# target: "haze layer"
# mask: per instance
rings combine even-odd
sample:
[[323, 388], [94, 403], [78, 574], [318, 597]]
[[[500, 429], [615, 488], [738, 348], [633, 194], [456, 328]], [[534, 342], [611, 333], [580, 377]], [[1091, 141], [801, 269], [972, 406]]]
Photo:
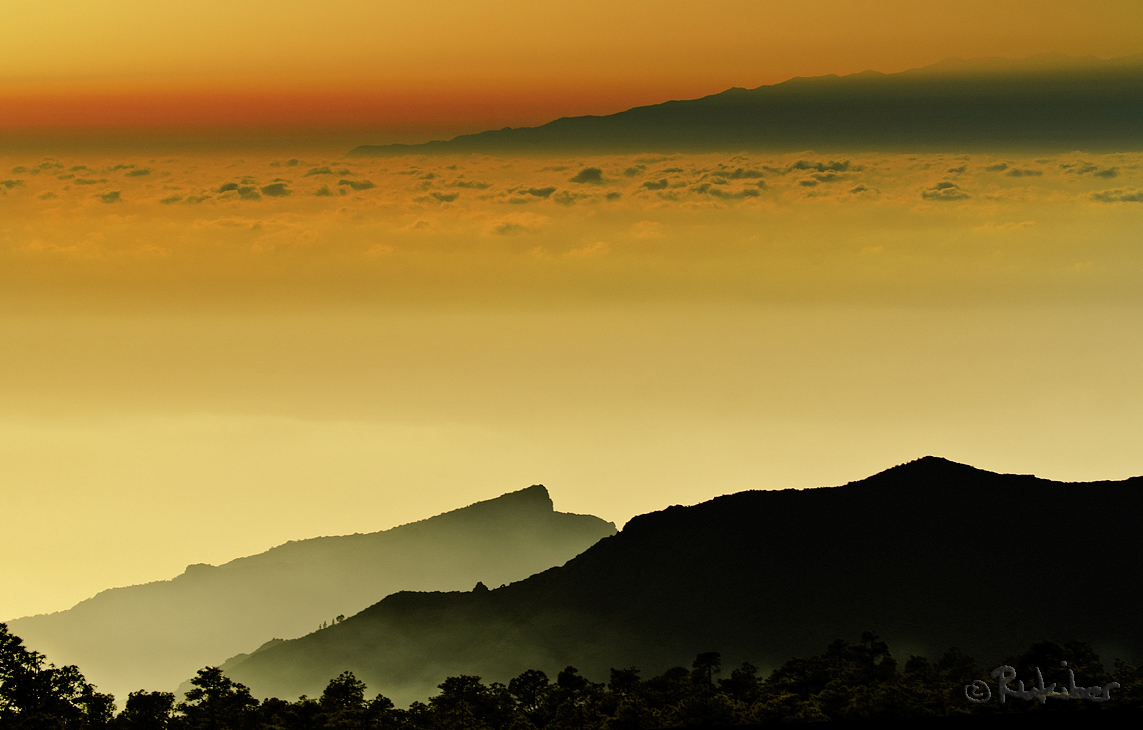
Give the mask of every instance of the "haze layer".
[[168, 577], [194, 562], [218, 563], [302, 536], [374, 531], [539, 481], [559, 492], [561, 509], [622, 522], [633, 514], [747, 488], [815, 486], [932, 452], [992, 469], [1064, 479], [1121, 478], [1138, 473], [1143, 400], [1140, 280], [1143, 171], [1141, 155], [711, 155], [647, 157], [331, 159], [300, 149], [293, 155], [9, 155], [0, 174], [0, 379], [0, 459], [5, 465], [6, 515], [27, 529], [3, 531], [0, 618], [63, 608], [106, 587]]

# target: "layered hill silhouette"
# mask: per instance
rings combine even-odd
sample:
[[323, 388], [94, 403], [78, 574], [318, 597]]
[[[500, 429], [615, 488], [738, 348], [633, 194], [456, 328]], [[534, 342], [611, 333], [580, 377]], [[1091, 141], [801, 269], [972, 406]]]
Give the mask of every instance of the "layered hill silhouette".
[[172, 580], [107, 590], [69, 610], [10, 621], [11, 630], [58, 665], [75, 663], [100, 690], [122, 696], [138, 688], [172, 690], [203, 666], [213, 665], [274, 638], [292, 638], [312, 632], [322, 623], [357, 612], [396, 591], [470, 589], [478, 580], [495, 587], [562, 563], [616, 530], [613, 524], [592, 516], [556, 512], [545, 488], [539, 485], [383, 532], [292, 541], [265, 552], [217, 566], [192, 565]]
[[745, 151], [749, 150], [816, 151], [972, 151], [1024, 149], [1042, 151], [1123, 151], [1143, 149], [1143, 55], [1112, 60], [1047, 55], [1016, 61], [996, 59], [969, 61], [953, 60], [891, 75], [870, 71], [851, 75], [798, 78], [752, 89], [735, 88], [699, 99], [670, 101], [603, 116], [565, 117], [537, 127], [492, 130], [424, 144], [363, 145], [348, 153], [357, 156], [452, 153], [657, 152]]
[[394, 594], [336, 626], [266, 648], [228, 666], [228, 675], [262, 696], [318, 695], [330, 678], [349, 668], [372, 689], [403, 703], [427, 698], [445, 677], [471, 673], [501, 683], [532, 667], [553, 674], [572, 664], [589, 678], [606, 680], [609, 668], [639, 667], [649, 677], [706, 651], [721, 651], [725, 667], [747, 660], [767, 671], [794, 656], [809, 656], [837, 637], [853, 641], [865, 630], [876, 630], [897, 652], [935, 657], [953, 645], [987, 662], [1020, 651], [1034, 641], [1079, 639], [1090, 643], [1106, 658], [1143, 659], [1143, 583], [1143, 546], [1137, 529], [1143, 513], [1143, 476], [1117, 482], [1061, 483], [1028, 476], [996, 474], [930, 456], [844, 486], [804, 490], [750, 491], [640, 516], [566, 564], [496, 590]]

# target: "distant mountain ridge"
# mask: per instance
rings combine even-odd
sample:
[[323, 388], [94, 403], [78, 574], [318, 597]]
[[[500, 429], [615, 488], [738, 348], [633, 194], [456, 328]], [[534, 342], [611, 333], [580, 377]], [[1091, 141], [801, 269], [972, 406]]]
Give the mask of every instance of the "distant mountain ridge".
[[491, 592], [396, 593], [335, 627], [267, 648], [229, 666], [227, 674], [262, 696], [318, 695], [328, 680], [349, 668], [371, 688], [403, 703], [427, 698], [445, 677], [468, 673], [502, 683], [531, 667], [553, 674], [570, 663], [594, 680], [606, 679], [609, 668], [640, 667], [649, 676], [706, 651], [722, 651], [725, 667], [747, 660], [767, 670], [794, 656], [809, 656], [837, 637], [855, 640], [863, 630], [877, 630], [897, 651], [935, 656], [954, 645], [983, 659], [1016, 652], [1041, 639], [1089, 641], [1103, 656], [1143, 660], [1143, 583], [1143, 546], [1137, 531], [1143, 512], [1143, 476], [1116, 482], [1060, 483], [1023, 475], [997, 474], [930, 456], [837, 488], [742, 492], [689, 507], [673, 507], [631, 519], [620, 533], [602, 540], [566, 564]]
[[972, 151], [1010, 149], [1107, 152], [1143, 149], [1143, 54], [1108, 61], [1089, 57], [1043, 56], [1013, 61], [1001, 59], [950, 59], [927, 67], [889, 74], [870, 71], [844, 76], [797, 77], [781, 83], [749, 89], [735, 88], [697, 99], [668, 101], [604, 116], [564, 117], [537, 127], [505, 128], [420, 144], [361, 145], [348, 153], [352, 156], [464, 153], [640, 153], [833, 150], [842, 151]]
[[495, 587], [562, 563], [616, 530], [613, 524], [592, 516], [557, 513], [545, 488], [538, 485], [447, 513], [380, 532], [292, 541], [253, 556], [240, 558], [220, 566], [192, 565], [172, 580], [107, 590], [66, 611], [14, 620], [8, 626], [56, 664], [76, 664], [100, 689], [125, 697], [128, 691], [144, 688], [172, 690], [202, 666], [213, 665], [274, 638], [292, 638], [314, 631], [321, 622], [352, 614], [398, 590], [466, 590], [479, 581]]

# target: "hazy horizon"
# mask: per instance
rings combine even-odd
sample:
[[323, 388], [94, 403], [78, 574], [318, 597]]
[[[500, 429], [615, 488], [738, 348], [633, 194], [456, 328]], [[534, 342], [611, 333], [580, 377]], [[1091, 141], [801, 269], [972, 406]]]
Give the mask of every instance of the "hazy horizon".
[[919, 78], [949, 76], [969, 79], [1001, 69], [1031, 71], [1108, 64], [1143, 66], [1143, 50], [1124, 54], [1040, 52], [1027, 55], [928, 56], [912, 65], [853, 66], [841, 71], [808, 66], [799, 73], [761, 75], [745, 85], [710, 80], [700, 85], [640, 84], [617, 90], [491, 88], [476, 93], [468, 86], [444, 90], [410, 89], [394, 100], [360, 88], [292, 89], [282, 85], [183, 89], [132, 84], [100, 90], [54, 81], [37, 86], [26, 83], [11, 85], [0, 96], [0, 153], [90, 154], [107, 152], [166, 154], [224, 153], [243, 150], [288, 156], [300, 149], [338, 158], [360, 146], [438, 142], [495, 129], [538, 127], [557, 119], [586, 116], [606, 116], [634, 108], [715, 95], [731, 89], [755, 89], [808, 78], [922, 72]]
[[1121, 478], [1138, 474], [1138, 318], [1141, 154], [1052, 156], [856, 155], [842, 159], [796, 154], [345, 160], [222, 155], [4, 158], [14, 184], [0, 195], [9, 223], [3, 231], [4, 391], [2, 427], [10, 514], [38, 530], [34, 550], [23, 533], [8, 530], [0, 616], [64, 609], [104, 588], [172, 577], [190, 563], [218, 563], [293, 539], [383, 529], [541, 482], [562, 511], [593, 514], [621, 525], [634, 514], [750, 488], [815, 487], [842, 483], [930, 453], [991, 470], [1070, 480]]
[[622, 524], [636, 514], [743, 490], [838, 485], [930, 453], [993, 471], [1084, 481], [1141, 475], [1143, 315], [1143, 149], [809, 150], [648, 154], [558, 153], [347, 158], [356, 145], [426, 141], [782, 82], [793, 77], [908, 71], [951, 59], [1118, 59], [1143, 54], [1143, 4], [1129, 0], [934, 3], [736, 0], [710, 7], [646, 0], [609, 3], [396, 3], [204, 2], [190, 6], [127, 0], [114, 6], [50, 2], [7, 9], [0, 38], [0, 228], [0, 470], [7, 527], [0, 535], [0, 619], [61, 610], [108, 588], [171, 578], [193, 563], [218, 564], [298, 538], [379, 531], [541, 483], [560, 509]]

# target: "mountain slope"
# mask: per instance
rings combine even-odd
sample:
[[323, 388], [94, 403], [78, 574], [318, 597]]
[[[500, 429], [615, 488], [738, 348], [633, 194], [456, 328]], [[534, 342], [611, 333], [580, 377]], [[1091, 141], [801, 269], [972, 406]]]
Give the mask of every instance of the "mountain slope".
[[895, 150], [921, 151], [936, 149], [962, 151], [999, 149], [1121, 151], [1143, 149], [1143, 55], [1114, 60], [1056, 57], [1009, 61], [989, 59], [974, 62], [948, 61], [924, 68], [889, 75], [870, 71], [852, 75], [799, 78], [753, 89], [734, 88], [711, 96], [635, 108], [612, 115], [562, 118], [538, 127], [494, 130], [418, 145], [364, 145], [349, 152], [357, 156], [448, 153], [671, 152], [814, 149], [818, 151]]
[[614, 525], [594, 517], [555, 512], [544, 486], [533, 487], [383, 532], [295, 541], [220, 566], [194, 565], [172, 580], [107, 590], [67, 611], [10, 621], [10, 629], [57, 664], [74, 663], [102, 690], [122, 696], [134, 689], [172, 689], [204, 665], [214, 664], [275, 637], [295, 638], [340, 614], [350, 615], [398, 590], [450, 590], [472, 587], [478, 580], [496, 586], [564, 562], [615, 530]]
[[491, 592], [397, 593], [337, 626], [257, 652], [231, 668], [228, 674], [262, 696], [317, 695], [329, 679], [349, 668], [372, 688], [402, 702], [426, 698], [446, 675], [477, 674], [489, 681], [506, 681], [528, 667], [553, 673], [571, 663], [593, 679], [606, 678], [608, 668], [636, 666], [655, 674], [702, 651], [722, 651], [726, 666], [748, 660], [767, 669], [791, 657], [811, 655], [834, 638], [856, 639], [862, 630], [875, 629], [899, 652], [933, 655], [955, 645], [988, 661], [1044, 638], [1087, 640], [1107, 655], [1143, 659], [1143, 629], [1137, 620], [1143, 605], [1143, 546], [1136, 535], [1143, 510], [1143, 479], [1070, 485], [1019, 475], [1000, 475], [929, 457], [838, 488], [743, 492], [690, 507], [675, 507], [632, 519], [619, 534], [603, 540], [563, 566]]

